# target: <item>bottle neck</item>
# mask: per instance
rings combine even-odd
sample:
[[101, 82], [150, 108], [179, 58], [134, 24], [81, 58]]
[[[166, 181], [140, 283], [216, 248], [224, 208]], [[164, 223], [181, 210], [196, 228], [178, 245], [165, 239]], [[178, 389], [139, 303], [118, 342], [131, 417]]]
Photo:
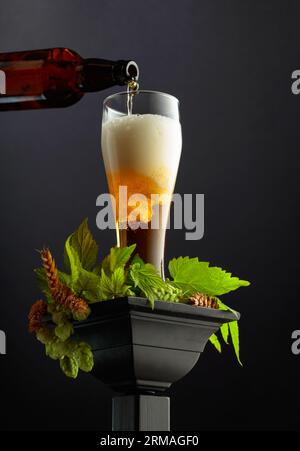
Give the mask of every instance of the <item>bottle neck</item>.
[[133, 61], [120, 60], [115, 62], [113, 61], [101, 59], [84, 59], [82, 64], [79, 69], [80, 73], [79, 87], [84, 92], [95, 92], [117, 85], [126, 85], [130, 80], [138, 78], [139, 72], [137, 64]]

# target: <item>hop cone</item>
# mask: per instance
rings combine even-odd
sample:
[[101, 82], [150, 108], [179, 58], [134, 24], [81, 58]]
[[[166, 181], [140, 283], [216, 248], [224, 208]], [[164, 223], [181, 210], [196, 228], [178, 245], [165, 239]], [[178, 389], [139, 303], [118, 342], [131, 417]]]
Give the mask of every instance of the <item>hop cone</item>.
[[46, 302], [42, 300], [38, 300], [33, 304], [31, 308], [28, 316], [29, 324], [29, 332], [36, 332], [42, 328], [42, 320], [47, 311], [47, 304]]
[[59, 279], [58, 273], [55, 262], [49, 249], [45, 247], [41, 252], [41, 256], [44, 268], [46, 272], [48, 283], [49, 288], [51, 292], [52, 296], [56, 303], [62, 305], [71, 311], [75, 320], [83, 320], [87, 318], [90, 312], [89, 306], [85, 300], [76, 296], [72, 290], [61, 282]]
[[218, 309], [218, 304], [216, 299], [215, 298], [199, 292], [195, 293], [189, 297], [189, 303], [196, 306], [204, 307], [209, 308]]
[[75, 357], [66, 355], [60, 358], [60, 366], [62, 370], [66, 376], [74, 379], [77, 377], [79, 369], [78, 363]]
[[168, 283], [167, 282], [163, 288], [154, 288], [153, 291], [154, 294], [158, 300], [168, 301], [173, 302], [178, 302], [183, 295], [183, 294], [182, 290], [175, 287]]

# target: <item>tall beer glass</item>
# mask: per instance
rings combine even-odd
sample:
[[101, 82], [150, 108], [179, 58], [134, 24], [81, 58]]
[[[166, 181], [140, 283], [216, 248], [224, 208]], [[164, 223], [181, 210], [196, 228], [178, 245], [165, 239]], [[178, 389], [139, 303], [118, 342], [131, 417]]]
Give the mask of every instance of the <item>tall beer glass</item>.
[[102, 152], [109, 189], [115, 200], [115, 215], [118, 246], [137, 245], [136, 251], [145, 262], [154, 264], [164, 278], [164, 255], [165, 237], [171, 200], [175, 184], [181, 152], [182, 140], [178, 100], [174, 97], [165, 93], [150, 91], [139, 91], [133, 96], [131, 112], [128, 103], [129, 98], [127, 92], [110, 95], [104, 102], [102, 129]]

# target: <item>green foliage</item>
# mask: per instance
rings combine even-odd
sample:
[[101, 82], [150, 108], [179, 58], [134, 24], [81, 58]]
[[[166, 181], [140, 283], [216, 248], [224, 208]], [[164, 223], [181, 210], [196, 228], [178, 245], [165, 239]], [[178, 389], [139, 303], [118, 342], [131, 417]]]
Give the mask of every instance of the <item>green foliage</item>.
[[85, 372], [90, 372], [92, 369], [94, 364], [93, 355], [93, 354], [90, 347], [87, 343], [83, 342], [80, 342], [76, 347], [74, 350], [74, 356], [77, 361], [80, 370], [84, 371]]
[[46, 345], [50, 345], [54, 338], [54, 331], [49, 328], [45, 326], [37, 331], [36, 336], [39, 341], [43, 344]]
[[[139, 296], [146, 297], [154, 309], [155, 300], [170, 302], [187, 302], [190, 295], [199, 292], [216, 298], [220, 310], [232, 311], [239, 320], [239, 316], [237, 312], [226, 305], [217, 297], [243, 286], [248, 286], [249, 282], [235, 277], [221, 268], [209, 266], [209, 262], [200, 262], [198, 258], [180, 257], [172, 259], [169, 263], [170, 280], [163, 280], [155, 267], [151, 264], [143, 261], [135, 252], [136, 245], [121, 248], [114, 246], [100, 264], [96, 265], [98, 251], [98, 247], [88, 227], [86, 218], [76, 231], [67, 238], [64, 251], [64, 260], [67, 272], [58, 271], [60, 281], [69, 288], [79, 297], [85, 299], [89, 304], [127, 296]], [[55, 360], [59, 360], [61, 369], [68, 377], [76, 378], [80, 370], [87, 372], [91, 371], [93, 367], [93, 354], [90, 347], [87, 343], [77, 341], [71, 336], [74, 332], [72, 314], [59, 305], [55, 304], [48, 286], [46, 274], [44, 268], [39, 268], [35, 271], [38, 283], [48, 302], [48, 312], [52, 317], [52, 327], [45, 326], [36, 333], [37, 339], [45, 345], [46, 355]], [[220, 334], [226, 344], [232, 343], [237, 359], [240, 364], [238, 320], [221, 325]], [[209, 340], [217, 350], [221, 353], [221, 343], [217, 334], [213, 334]], [[81, 317], [80, 309], [74, 319], [81, 321], [87, 316]]]
[[140, 264], [138, 265], [143, 266], [145, 263], [138, 254], [135, 254], [132, 258], [131, 262], [132, 266], [134, 264]]
[[241, 280], [236, 277], [232, 277], [231, 274], [218, 267], [210, 267], [208, 262], [200, 262], [197, 258], [179, 257], [169, 262], [169, 271], [176, 285], [191, 292], [197, 291], [208, 295], [215, 296], [221, 295], [229, 292], [235, 290], [240, 287], [249, 285], [249, 281]]
[[91, 310], [89, 306], [87, 309], [81, 310], [76, 310], [72, 312], [73, 319], [76, 321], [83, 321], [87, 319], [91, 312]]
[[76, 294], [81, 295], [84, 293], [87, 297], [91, 299], [95, 302], [95, 299], [99, 300], [99, 277], [95, 274], [82, 268], [79, 265], [78, 270], [78, 276], [77, 280], [73, 284], [73, 289]]
[[59, 278], [61, 282], [70, 288], [72, 288], [72, 279], [71, 275], [66, 273], [62, 271], [58, 271]]
[[217, 336], [218, 335], [213, 334], [210, 338], [209, 340], [219, 353], [221, 353], [221, 344]]
[[129, 285], [126, 284], [126, 280], [125, 271], [123, 267], [118, 267], [113, 270], [110, 276], [106, 275], [104, 269], [102, 269], [100, 280], [99, 289], [101, 294], [100, 295], [102, 300], [112, 299], [131, 295], [134, 294]]
[[229, 328], [228, 323], [224, 323], [220, 328], [220, 331], [223, 339], [226, 344], [228, 344], [229, 330]]
[[216, 301], [217, 299], [218, 305], [218, 309], [220, 310], [229, 311], [233, 313], [236, 317], [238, 320], [239, 318], [239, 313], [223, 303], [221, 301], [219, 298], [215, 297]]
[[[98, 253], [98, 246], [95, 241], [88, 227], [88, 219], [86, 218], [75, 232], [71, 235], [67, 241], [69, 246], [75, 251], [78, 257], [82, 267], [87, 270], [91, 270], [94, 266], [96, 262]], [[66, 247], [64, 259], [65, 265], [68, 270], [72, 270], [72, 263], [70, 259], [70, 255]]]
[[55, 327], [55, 335], [63, 342], [65, 342], [73, 333], [74, 332], [73, 325], [71, 322], [65, 322], [67, 323], [60, 324]]
[[81, 342], [69, 342], [65, 349], [65, 354], [59, 357], [60, 362], [60, 366], [65, 375], [72, 378], [76, 378], [78, 374], [79, 369], [85, 372], [90, 372], [93, 368], [94, 362], [93, 358], [93, 354], [90, 347], [87, 343]]
[[181, 298], [182, 298], [184, 294], [182, 290], [171, 284], [172, 283], [165, 282], [163, 288], [154, 288], [153, 291], [155, 295], [157, 300], [169, 302], [179, 302]]
[[48, 286], [47, 276], [44, 268], [41, 267], [34, 270], [37, 280], [38, 285], [40, 289], [46, 298], [46, 299], [48, 303], [52, 303], [53, 301], [53, 299], [50, 290]]
[[111, 249], [109, 255], [103, 259], [102, 265], [101, 269], [108, 275], [111, 275], [116, 269], [120, 268], [124, 268], [128, 262], [136, 246], [135, 244], [128, 247], [123, 247], [121, 248], [116, 246]]
[[154, 302], [157, 297], [157, 290], [164, 290], [165, 286], [165, 282], [161, 278], [156, 268], [152, 264], [148, 263], [143, 265], [136, 263], [130, 266], [129, 272], [130, 278], [133, 281], [134, 287], [138, 287], [141, 291], [149, 300], [153, 309], [154, 307]]
[[[62, 326], [57, 326], [54, 330], [49, 327], [44, 327], [37, 332], [37, 337], [45, 346], [46, 355], [54, 360], [59, 360], [60, 364], [60, 367], [66, 376], [73, 378], [77, 377], [79, 369], [85, 372], [90, 372], [94, 366], [93, 354], [90, 347], [87, 343], [70, 339], [67, 335], [73, 332], [73, 327], [71, 323], [67, 323]], [[57, 329], [61, 327], [61, 333], [57, 335]], [[70, 329], [72, 326], [72, 332]]]
[[84, 295], [87, 301], [94, 302], [100, 299], [99, 286], [99, 277], [91, 271], [97, 259], [98, 247], [88, 228], [87, 220], [84, 220], [79, 229], [67, 238], [65, 245], [65, 250], [64, 259], [66, 267], [68, 267], [71, 273], [70, 275], [64, 275], [65, 283], [79, 296]]
[[60, 367], [64, 374], [68, 377], [75, 379], [77, 378], [79, 367], [77, 359], [73, 356], [72, 356], [65, 355], [60, 358]]
[[232, 343], [234, 348], [237, 359], [241, 366], [242, 364], [240, 359], [239, 334], [239, 328], [237, 320], [229, 323], [229, 329], [231, 336]]
[[72, 245], [71, 243], [72, 237], [72, 235], [67, 238], [65, 245], [65, 261], [68, 261], [68, 265], [70, 269], [71, 275], [70, 273], [71, 288], [75, 287], [77, 282], [78, 281], [80, 272], [82, 268], [78, 253]]
[[51, 341], [47, 342], [45, 346], [46, 355], [50, 357], [51, 359], [56, 360], [57, 360], [64, 356], [68, 354], [68, 348], [69, 342], [63, 342], [58, 339], [54, 333], [54, 335]]
[[51, 309], [52, 319], [53, 322], [58, 325], [62, 325], [66, 323], [72, 315], [68, 314], [67, 313], [64, 309], [59, 306], [54, 307], [56, 308]]
[[[222, 324], [220, 328], [220, 332], [224, 342], [228, 345], [231, 340], [235, 353], [236, 357], [240, 365], [242, 365], [240, 358], [239, 332], [239, 328], [238, 321], [230, 321], [232, 322]], [[218, 309], [226, 311], [230, 311], [235, 314], [238, 319], [239, 317], [237, 312], [221, 302], [220, 299], [216, 298], [218, 302]], [[216, 346], [213, 338], [211, 341], [214, 346]]]
[[[41, 268], [36, 268], [34, 271], [36, 276], [38, 285], [41, 291], [42, 291], [46, 298], [48, 303], [51, 304], [54, 302], [49, 288], [48, 283], [46, 272], [44, 268], [40, 267]], [[58, 271], [59, 278], [62, 283], [71, 288], [72, 288], [72, 279], [71, 275], [61, 271]]]
[[77, 295], [82, 296], [90, 303], [98, 302], [102, 300], [112, 299], [134, 294], [130, 288], [126, 283], [125, 266], [129, 260], [135, 248], [135, 245], [123, 248], [113, 247], [110, 251], [109, 255], [105, 257], [100, 267], [93, 268], [97, 258], [98, 248], [87, 226], [87, 219], [81, 225], [78, 230], [71, 235], [67, 240], [65, 244], [65, 260], [71, 272], [71, 286], [73, 290]]

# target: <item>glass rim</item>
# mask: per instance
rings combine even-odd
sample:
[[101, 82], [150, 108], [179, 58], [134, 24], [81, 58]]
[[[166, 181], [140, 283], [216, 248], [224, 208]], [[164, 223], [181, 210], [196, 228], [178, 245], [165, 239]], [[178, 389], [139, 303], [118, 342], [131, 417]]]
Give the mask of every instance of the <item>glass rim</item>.
[[[161, 91], [151, 90], [138, 90], [137, 95], [142, 94], [155, 94], [167, 97], [171, 100], [176, 101], [179, 106], [180, 102], [178, 98], [171, 94], [166, 93]], [[106, 97], [103, 102], [103, 106], [105, 107], [108, 101], [115, 98], [116, 97], [126, 95], [128, 94], [127, 91], [119, 91], [121, 92], [114, 93]]]

